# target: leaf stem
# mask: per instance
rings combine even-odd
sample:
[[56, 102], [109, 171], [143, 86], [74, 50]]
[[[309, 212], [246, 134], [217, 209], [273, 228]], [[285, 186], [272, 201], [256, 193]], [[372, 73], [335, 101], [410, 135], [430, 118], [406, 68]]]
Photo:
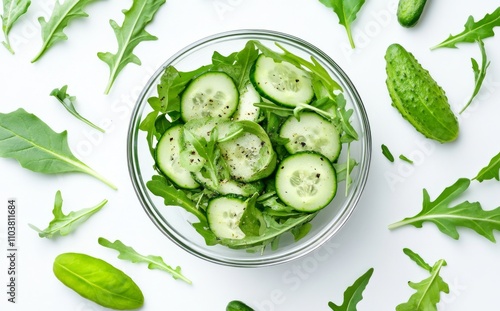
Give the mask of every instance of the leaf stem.
[[355, 43], [354, 43], [351, 31], [351, 28], [348, 26], [346, 26], [346, 30], [350, 44], [351, 48], [354, 49], [355, 47]]
[[12, 48], [10, 44], [10, 42], [9, 38], [7, 34], [5, 34], [5, 41], [2, 42], [2, 43], [7, 50], [13, 55], [15, 54], [15, 52]]

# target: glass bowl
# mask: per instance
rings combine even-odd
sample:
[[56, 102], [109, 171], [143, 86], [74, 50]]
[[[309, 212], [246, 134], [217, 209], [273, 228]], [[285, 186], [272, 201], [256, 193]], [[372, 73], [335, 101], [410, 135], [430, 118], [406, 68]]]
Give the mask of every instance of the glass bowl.
[[[266, 30], [236, 30], [210, 36], [193, 43], [169, 58], [153, 75], [140, 95], [132, 114], [128, 133], [127, 152], [130, 177], [141, 204], [152, 221], [170, 240], [188, 252], [207, 261], [228, 266], [247, 267], [262, 267], [287, 262], [305, 255], [318, 248], [340, 230], [354, 210], [360, 198], [368, 176], [371, 154], [371, 135], [367, 115], [360, 97], [351, 81], [339, 66], [326, 54], [311, 44], [299, 38], [283, 33]], [[312, 226], [310, 232], [300, 240], [294, 241], [292, 234], [281, 237], [277, 249], [266, 248], [261, 252], [250, 252], [243, 249], [234, 249], [221, 245], [207, 246], [202, 236], [193, 228], [192, 223], [197, 222], [197, 218], [180, 207], [165, 205], [163, 199], [152, 194], [145, 185], [156, 172], [154, 168], [154, 161], [149, 149], [145, 132], [139, 129], [140, 123], [152, 109], [148, 103], [148, 98], [157, 95], [157, 85], [166, 67], [172, 64], [178, 71], [189, 71], [210, 63], [213, 52], [216, 51], [223, 55], [228, 55], [243, 48], [248, 40], [258, 40], [265, 45], [274, 49], [277, 42], [289, 51], [309, 60], [312, 55], [342, 87], [347, 107], [354, 111], [350, 121], [359, 135], [359, 139], [351, 143], [349, 154], [357, 163], [351, 174], [352, 182], [346, 194], [345, 182], [340, 183], [334, 200], [311, 221]], [[344, 147], [340, 158], [348, 158]]]

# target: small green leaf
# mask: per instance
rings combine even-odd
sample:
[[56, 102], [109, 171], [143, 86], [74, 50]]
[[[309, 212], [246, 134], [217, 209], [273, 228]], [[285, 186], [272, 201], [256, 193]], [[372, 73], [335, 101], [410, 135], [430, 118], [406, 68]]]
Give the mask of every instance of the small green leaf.
[[402, 154], [400, 156], [399, 154], [399, 159], [401, 159], [401, 160], [406, 162], [410, 164], [413, 164], [414, 163], [413, 160], [409, 159], [409, 158]]
[[381, 145], [382, 153], [390, 162], [394, 162], [394, 157], [388, 147], [384, 144]]
[[430, 272], [432, 272], [432, 268], [429, 264], [424, 261], [422, 257], [408, 248], [404, 248], [403, 251], [408, 257], [414, 261], [417, 265]]
[[14, 55], [14, 51], [11, 46], [9, 39], [9, 34], [12, 28], [16, 22], [20, 17], [26, 13], [31, 3], [31, 0], [3, 0], [3, 14], [1, 15], [2, 23], [2, 29], [4, 34], [5, 40], [1, 43]]
[[76, 109], [74, 105], [76, 98], [75, 96], [70, 96], [67, 92], [67, 85], [65, 85], [59, 89], [53, 89], [50, 95], [55, 97], [66, 109], [69, 112], [78, 119], [90, 126], [98, 130], [103, 133], [105, 132], [104, 130], [91, 122], [79, 114]]
[[465, 25], [465, 29], [460, 33], [456, 35], [451, 35], [445, 40], [439, 44], [431, 48], [431, 50], [444, 47], [451, 48], [456, 48], [456, 43], [470, 43], [474, 42], [478, 39], [485, 39], [494, 36], [493, 28], [499, 26], [500, 26], [500, 6], [491, 14], [487, 14], [480, 20], [475, 23], [473, 15], [469, 17]]
[[480, 182], [493, 179], [500, 180], [499, 171], [500, 173], [500, 153], [499, 153], [491, 159], [488, 165], [480, 170], [480, 171], [474, 179]]
[[355, 49], [355, 45], [352, 36], [351, 29], [351, 25], [355, 20], [359, 11], [364, 4], [366, 0], [318, 0], [323, 4], [328, 7], [333, 9], [333, 10], [337, 15], [339, 19], [339, 23], [345, 27], [349, 40], [351, 47]]
[[41, 48], [37, 55], [32, 59], [32, 63], [36, 62], [45, 52], [57, 42], [67, 40], [68, 38], [64, 31], [64, 30], [68, 25], [70, 21], [76, 18], [88, 17], [87, 13], [83, 11], [84, 7], [90, 3], [97, 0], [66, 0], [61, 4], [59, 0], [57, 0], [51, 15], [47, 22], [44, 17], [39, 17], [39, 21], [41, 25], [42, 37], [43, 43]]
[[162, 258], [163, 257], [151, 255], [145, 256], [138, 253], [131, 247], [124, 244], [118, 240], [112, 243], [104, 238], [100, 237], [98, 240], [99, 244], [105, 247], [113, 249], [120, 253], [118, 257], [120, 259], [131, 261], [133, 263], [147, 263], [149, 269], [153, 270], [154, 269], [161, 270], [171, 274], [174, 279], [179, 279], [189, 284], [193, 283], [183, 275], [179, 266], [174, 268], [166, 264]]
[[394, 229], [406, 225], [412, 225], [420, 229], [424, 222], [431, 222], [435, 224], [441, 232], [455, 239], [459, 239], [459, 234], [456, 227], [465, 227], [471, 229], [492, 242], [495, 242], [495, 237], [492, 230], [500, 230], [500, 207], [492, 210], [483, 210], [478, 202], [470, 202], [466, 201], [451, 207], [448, 207], [452, 201], [459, 198], [459, 196], [467, 190], [470, 184], [470, 180], [465, 178], [460, 178], [453, 185], [448, 187], [437, 197], [435, 201], [431, 201], [428, 193], [425, 188], [423, 192], [423, 210], [416, 215], [390, 225], [388, 229]]
[[474, 77], [475, 85], [473, 92], [469, 100], [465, 106], [464, 106], [460, 112], [460, 114], [465, 111], [479, 92], [481, 88], [483, 82], [486, 76], [487, 70], [490, 64], [490, 61], [488, 61], [483, 41], [479, 38], [477, 39], [480, 49], [482, 58], [481, 62], [481, 66], [480, 68], [477, 62], [473, 57], [471, 60], [474, 73]]
[[363, 298], [362, 294], [366, 287], [373, 273], [374, 269], [370, 268], [367, 272], [358, 278], [352, 285], [348, 287], [344, 293], [344, 299], [342, 305], [337, 305], [330, 301], [327, 305], [334, 311], [357, 311], [356, 306]]
[[146, 26], [151, 22], [159, 9], [167, 0], [133, 0], [130, 10], [122, 10], [125, 16], [121, 27], [113, 19], [109, 22], [114, 31], [118, 44], [118, 51], [114, 54], [107, 52], [100, 52], [97, 54], [100, 59], [109, 65], [110, 69], [109, 81], [104, 94], [108, 94], [114, 82], [118, 75], [125, 66], [130, 63], [141, 65], [141, 61], [133, 52], [136, 46], [143, 41], [150, 41], [157, 40], [157, 37], [150, 34], [145, 30]]
[[41, 238], [51, 238], [57, 234], [64, 236], [76, 230], [77, 227], [84, 222], [89, 218], [100, 210], [108, 201], [104, 200], [94, 207], [71, 212], [66, 216], [62, 211], [62, 199], [61, 192], [57, 191], [55, 198], [54, 207], [53, 212], [54, 218], [46, 229], [42, 230], [39, 229], [33, 225], [29, 224], [31, 228], [38, 232]]

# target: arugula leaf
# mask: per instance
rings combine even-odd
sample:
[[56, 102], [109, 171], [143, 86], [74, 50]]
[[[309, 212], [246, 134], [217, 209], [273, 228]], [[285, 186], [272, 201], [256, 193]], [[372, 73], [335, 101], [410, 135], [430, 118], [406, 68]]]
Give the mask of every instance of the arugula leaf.
[[428, 266], [419, 255], [407, 249], [406, 249], [411, 259], [416, 260], [417, 264], [430, 272], [431, 275], [427, 278], [417, 283], [413, 282], [408, 283], [411, 288], [417, 291], [409, 298], [408, 302], [400, 304], [396, 307], [396, 311], [437, 311], [436, 305], [439, 304], [441, 292], [449, 293], [449, 287], [439, 274], [442, 267], [448, 264], [442, 259], [436, 262], [433, 267]]
[[465, 178], [460, 178], [453, 185], [448, 187], [437, 197], [435, 201], [431, 201], [428, 193], [426, 189], [423, 190], [423, 210], [416, 215], [390, 225], [388, 229], [394, 229], [406, 225], [412, 225], [421, 229], [423, 222], [431, 222], [435, 224], [441, 232], [455, 239], [460, 238], [456, 227], [466, 227], [472, 229], [482, 236], [495, 243], [494, 230], [500, 230], [500, 207], [493, 210], [486, 211], [482, 209], [480, 203], [476, 202], [471, 203], [466, 201], [452, 207], [447, 206], [467, 190], [470, 184], [470, 180]]
[[33, 171], [48, 174], [52, 174], [72, 172], [80, 172], [88, 174], [100, 180], [112, 188], [116, 190], [116, 186], [75, 157], [69, 148], [67, 138], [67, 131], [60, 133], [56, 133], [46, 124], [36, 116], [25, 111], [21, 108], [13, 112], [6, 114], [0, 113], [0, 157], [13, 158], [17, 160], [23, 167]]
[[399, 159], [400, 159], [410, 164], [413, 164], [414, 163], [413, 160], [412, 160], [405, 156], [406, 155], [401, 154], [400, 156], [399, 154]]
[[62, 205], [63, 201], [62, 199], [61, 192], [57, 191], [55, 198], [53, 212], [54, 218], [46, 229], [42, 230], [39, 229], [33, 225], [29, 224], [31, 228], [38, 232], [40, 238], [50, 238], [59, 233], [62, 237], [74, 231], [78, 226], [84, 222], [89, 218], [100, 210], [108, 201], [104, 200], [94, 207], [71, 212], [66, 216], [62, 211]]
[[55, 97], [66, 109], [69, 112], [78, 119], [90, 126], [98, 130], [103, 133], [105, 133], [105, 131], [82, 116], [78, 113], [74, 105], [76, 98], [75, 96], [70, 96], [67, 92], [67, 85], [65, 85], [59, 89], [53, 89], [50, 95]]
[[37, 61], [45, 52], [57, 42], [67, 40], [68, 38], [64, 31], [70, 21], [76, 18], [83, 17], [88, 17], [87, 13], [83, 11], [84, 7], [95, 0], [64, 0], [62, 5], [59, 1], [55, 1], [55, 5], [51, 15], [47, 22], [44, 17], [39, 17], [38, 21], [41, 25], [42, 38], [43, 42], [40, 50], [36, 56], [30, 61], [33, 63]]
[[142, 41], [150, 41], [157, 40], [157, 37], [150, 34], [145, 30], [146, 26], [152, 21], [156, 13], [167, 0], [133, 0], [132, 7], [128, 10], [123, 10], [125, 17], [121, 28], [114, 20], [110, 20], [110, 24], [114, 31], [118, 42], [118, 50], [116, 54], [100, 52], [97, 54], [100, 59], [109, 65], [110, 69], [110, 74], [108, 84], [105, 90], [105, 94], [108, 94], [114, 82], [118, 75], [125, 66], [130, 63], [141, 65], [141, 61], [133, 52], [134, 48]]
[[355, 45], [352, 36], [351, 29], [351, 25], [355, 20], [359, 11], [365, 2], [365, 0], [318, 0], [323, 4], [328, 7], [333, 9], [333, 10], [337, 15], [339, 19], [339, 23], [345, 27], [349, 40], [351, 47], [355, 49]]
[[337, 175], [337, 182], [339, 182], [347, 179], [347, 177], [358, 164], [356, 160], [351, 158], [348, 159], [350, 160], [341, 163], [335, 162], [337, 163], [333, 163], [334, 168]]
[[381, 145], [382, 153], [390, 162], [394, 162], [394, 157], [388, 148], [385, 144], [383, 144]]
[[150, 270], [156, 269], [164, 271], [172, 275], [175, 280], [179, 279], [189, 284], [192, 284], [192, 282], [182, 274], [180, 266], [173, 268], [165, 263], [162, 257], [158, 256], [151, 255], [145, 256], [138, 253], [131, 247], [124, 244], [119, 240], [115, 240], [113, 243], [106, 239], [99, 236], [98, 243], [102, 246], [113, 249], [119, 252], [118, 258], [121, 259], [130, 261], [133, 263], [147, 263]]
[[15, 53], [11, 46], [9, 39], [9, 34], [13, 26], [20, 17], [26, 13], [31, 3], [31, 0], [3, 0], [3, 14], [1, 15], [2, 23], [2, 29], [4, 34], [5, 40], [1, 43], [13, 54]]
[[424, 261], [422, 257], [408, 248], [404, 248], [403, 251], [407, 256], [411, 259], [419, 266], [427, 271], [431, 272], [432, 274], [432, 268], [428, 263]]
[[497, 154], [497, 155], [492, 158], [487, 166], [481, 169], [477, 176], [472, 179], [479, 181], [480, 182], [481, 182], [485, 180], [489, 180], [493, 179], [500, 180], [499, 171], [500, 173], [500, 153]]
[[356, 307], [357, 303], [363, 299], [362, 294], [366, 287], [373, 273], [374, 269], [370, 268], [367, 272], [358, 278], [352, 285], [348, 287], [344, 293], [344, 299], [342, 305], [337, 305], [330, 301], [328, 305], [332, 310], [337, 311], [357, 311]]
[[183, 191], [176, 188], [168, 182], [166, 178], [162, 176], [156, 175], [151, 178], [153, 179], [146, 183], [147, 188], [154, 194], [163, 198], [164, 198], [164, 204], [168, 206], [171, 205], [175, 206], [179, 206], [183, 208], [187, 211], [191, 213], [199, 219], [202, 224], [208, 224], [205, 214], [200, 211], [195, 202], [192, 201]]
[[246, 207], [241, 217], [239, 227], [246, 236], [254, 235], [252, 236], [258, 236], [265, 230], [266, 224], [261, 211], [257, 208], [255, 204], [258, 197], [258, 193], [255, 193], [253, 196], [246, 200]]
[[481, 68], [479, 68], [478, 62], [473, 58], [471, 58], [472, 66], [474, 73], [475, 87], [473, 93], [471, 97], [467, 103], [462, 109], [459, 113], [461, 114], [471, 103], [475, 97], [479, 92], [486, 75], [487, 69], [490, 65], [490, 61], [488, 61], [483, 41], [479, 38], [476, 40], [479, 44], [480, 49], [482, 58], [481, 63]]
[[474, 21], [474, 17], [470, 15], [465, 25], [465, 29], [460, 33], [456, 35], [451, 35], [445, 40], [439, 44], [431, 48], [431, 50], [444, 47], [449, 48], [456, 48], [456, 43], [470, 43], [474, 42], [478, 39], [485, 39], [494, 36], [493, 28], [499, 26], [500, 26], [500, 6], [494, 12], [490, 14], [486, 14], [482, 19], [476, 22]]

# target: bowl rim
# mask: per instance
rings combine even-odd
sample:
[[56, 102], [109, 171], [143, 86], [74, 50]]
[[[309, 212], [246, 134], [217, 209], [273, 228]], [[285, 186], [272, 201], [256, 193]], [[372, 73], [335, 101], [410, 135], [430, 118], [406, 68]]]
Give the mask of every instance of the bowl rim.
[[[262, 267], [285, 263], [306, 255], [315, 250], [332, 238], [346, 223], [356, 208], [368, 179], [371, 161], [372, 139], [368, 116], [362, 100], [351, 80], [337, 63], [325, 53], [314, 45], [298, 37], [282, 32], [264, 29], [239, 29], [216, 33], [197, 40], [181, 49], [168, 58], [153, 74], [147, 82], [138, 97], [131, 114], [127, 136], [127, 160], [129, 173], [135, 193], [147, 215], [159, 230], [175, 244], [189, 253], [201, 259], [214, 263], [226, 266], [241, 267]], [[260, 258], [239, 260], [235, 259], [216, 258], [195, 249], [174, 235], [170, 234], [169, 230], [160, 222], [161, 216], [155, 209], [150, 206], [152, 201], [146, 185], [139, 177], [140, 175], [137, 170], [136, 153], [137, 145], [134, 139], [139, 130], [136, 126], [140, 122], [148, 94], [151, 90], [152, 85], [160, 76], [167, 66], [194, 48], [218, 40], [229, 37], [240, 37], [244, 35], [251, 36], [261, 36], [288, 41], [312, 51], [320, 56], [330, 65], [341, 78], [348, 88], [350, 94], [359, 113], [360, 127], [364, 127], [362, 149], [362, 156], [365, 160], [359, 167], [359, 181], [355, 192], [350, 201], [351, 208], [346, 208], [339, 213], [338, 220], [339, 224], [332, 230], [328, 230], [313, 240], [292, 252], [288, 252], [280, 256], [267, 257], [265, 261]]]

